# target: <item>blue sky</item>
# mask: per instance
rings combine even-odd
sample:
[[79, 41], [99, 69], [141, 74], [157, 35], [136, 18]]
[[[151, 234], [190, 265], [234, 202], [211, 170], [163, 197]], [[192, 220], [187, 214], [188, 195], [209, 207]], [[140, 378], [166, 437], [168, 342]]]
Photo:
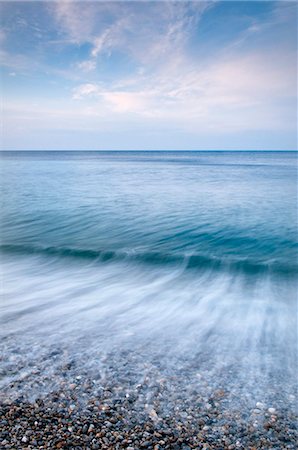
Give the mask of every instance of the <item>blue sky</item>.
[[31, 2], [1, 1], [1, 72], [3, 125], [1, 142], [3, 149], [80, 149], [85, 150], [136, 149], [207, 149], [297, 149], [297, 43], [297, 5], [293, 2], [250, 1], [222, 2], [215, 1], [175, 2], [158, 1], [118, 2], [37, 1]]

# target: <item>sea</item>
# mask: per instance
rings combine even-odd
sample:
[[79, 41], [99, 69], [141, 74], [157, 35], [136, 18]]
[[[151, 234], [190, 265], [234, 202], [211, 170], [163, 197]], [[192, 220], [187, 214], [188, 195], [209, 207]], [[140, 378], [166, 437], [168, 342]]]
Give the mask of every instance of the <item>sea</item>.
[[[89, 377], [98, 392], [106, 379], [113, 379], [128, 390], [147, 381], [147, 402], [153, 402], [157, 380], [169, 383], [169, 391], [210, 393], [220, 389], [227, 393], [227, 408], [253, 406], [258, 402], [277, 409], [296, 408], [297, 342], [297, 152], [209, 151], [9, 151], [1, 153], [1, 284], [0, 327], [1, 353], [0, 386], [2, 398], [33, 400], [44, 397], [67, 383]], [[170, 394], [163, 408], [169, 408]]]

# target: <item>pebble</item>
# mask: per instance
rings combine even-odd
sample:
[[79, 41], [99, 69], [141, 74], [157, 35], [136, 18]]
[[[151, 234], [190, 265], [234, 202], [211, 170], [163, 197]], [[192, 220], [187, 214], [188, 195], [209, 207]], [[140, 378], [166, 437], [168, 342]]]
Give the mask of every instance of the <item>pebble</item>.
[[256, 403], [256, 408], [259, 409], [264, 409], [265, 407], [265, 405], [263, 403], [259, 402]]

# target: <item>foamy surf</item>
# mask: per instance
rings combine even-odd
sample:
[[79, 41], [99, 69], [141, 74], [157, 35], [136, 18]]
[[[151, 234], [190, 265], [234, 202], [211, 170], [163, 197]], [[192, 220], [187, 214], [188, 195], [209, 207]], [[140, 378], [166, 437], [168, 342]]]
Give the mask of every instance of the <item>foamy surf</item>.
[[65, 432], [76, 446], [75, 433], [96, 437], [99, 427], [111, 435], [120, 428], [138, 436], [140, 425], [151, 436], [157, 432], [156, 445], [186, 435], [188, 448], [202, 448], [205, 444], [217, 448], [250, 448], [253, 444], [262, 442], [263, 448], [291, 448], [296, 431], [297, 311], [297, 270], [295, 220], [296, 206], [295, 195], [296, 175], [293, 154], [233, 154], [233, 165], [228, 154], [153, 155], [151, 162], [139, 155], [55, 155], [5, 156], [1, 254], [2, 296], [0, 308], [0, 332], [2, 351], [0, 382], [3, 416], [17, 418], [19, 414], [54, 427], [58, 416], [70, 424]]

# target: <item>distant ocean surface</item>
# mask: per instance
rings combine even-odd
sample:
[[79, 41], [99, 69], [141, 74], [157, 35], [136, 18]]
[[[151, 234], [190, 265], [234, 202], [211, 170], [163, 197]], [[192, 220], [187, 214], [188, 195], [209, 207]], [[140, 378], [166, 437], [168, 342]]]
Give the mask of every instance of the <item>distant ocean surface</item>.
[[[138, 355], [151, 366], [159, 362], [161, 371], [169, 376], [180, 370], [212, 377], [215, 385], [246, 391], [247, 401], [278, 395], [282, 398], [295, 394], [295, 378], [297, 366], [297, 152], [35, 152], [1, 152], [1, 269], [2, 275], [0, 329], [4, 357], [1, 365], [0, 386], [16, 398], [21, 393], [30, 398], [55, 389], [61, 365], [68, 359], [74, 362], [72, 376], [79, 371], [108, 373], [104, 356], [123, 351]], [[38, 370], [43, 383], [35, 381], [34, 371]], [[141, 379], [145, 369], [139, 369]]]

